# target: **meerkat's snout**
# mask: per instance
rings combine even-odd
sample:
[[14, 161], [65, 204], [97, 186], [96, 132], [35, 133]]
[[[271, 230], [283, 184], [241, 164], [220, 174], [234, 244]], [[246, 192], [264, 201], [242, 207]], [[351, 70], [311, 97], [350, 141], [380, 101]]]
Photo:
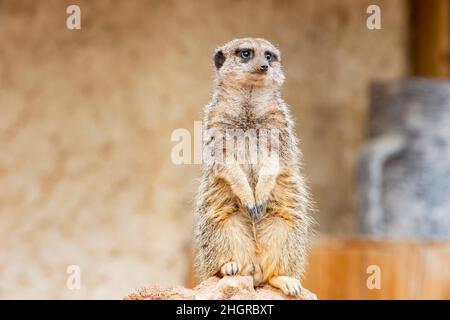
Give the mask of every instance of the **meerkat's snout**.
[[257, 55], [254, 59], [254, 61], [248, 61], [252, 64], [252, 69], [251, 73], [255, 73], [263, 75], [267, 74], [269, 70], [272, 56], [272, 54], [268, 52], [256, 52], [255, 56], [256, 55]]
[[254, 63], [254, 68], [253, 66], [254, 71], [251, 73], [256, 73], [264, 75], [268, 72], [269, 68], [269, 65], [267, 60], [264, 59], [266, 58], [259, 58], [261, 59], [257, 59]]

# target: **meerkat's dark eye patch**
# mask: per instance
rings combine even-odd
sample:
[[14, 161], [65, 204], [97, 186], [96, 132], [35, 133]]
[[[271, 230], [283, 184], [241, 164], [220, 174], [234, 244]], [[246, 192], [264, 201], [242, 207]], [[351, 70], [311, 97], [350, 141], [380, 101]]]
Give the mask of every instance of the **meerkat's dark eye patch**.
[[267, 61], [272, 62], [270, 61], [274, 61], [278, 59], [277, 55], [272, 52], [268, 51], [265, 52], [265, 57]]
[[214, 56], [214, 63], [216, 68], [218, 69], [222, 66], [225, 61], [225, 57], [222, 51], [218, 51]]
[[243, 59], [244, 62], [246, 62], [253, 58], [254, 54], [254, 51], [251, 49], [237, 49], [236, 51], [236, 55]]

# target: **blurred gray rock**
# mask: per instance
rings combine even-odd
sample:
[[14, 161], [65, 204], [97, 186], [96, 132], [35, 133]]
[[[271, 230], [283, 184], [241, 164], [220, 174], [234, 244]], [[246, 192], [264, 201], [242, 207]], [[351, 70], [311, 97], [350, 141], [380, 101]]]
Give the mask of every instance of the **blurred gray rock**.
[[411, 78], [402, 80], [379, 82], [374, 83], [371, 88], [371, 107], [369, 121], [369, 138], [360, 155], [358, 170], [358, 203], [360, 230], [363, 234], [396, 238], [421, 239], [450, 239], [450, 82], [420, 78]]

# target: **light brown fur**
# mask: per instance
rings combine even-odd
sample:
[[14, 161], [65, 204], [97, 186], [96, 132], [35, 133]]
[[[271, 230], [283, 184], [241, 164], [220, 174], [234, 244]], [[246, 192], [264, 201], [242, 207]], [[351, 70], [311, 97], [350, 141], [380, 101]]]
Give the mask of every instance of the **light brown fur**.
[[[284, 81], [279, 51], [267, 41], [262, 39], [247, 38], [234, 40], [217, 49], [215, 54], [216, 74], [214, 94], [211, 102], [205, 107], [204, 130], [216, 130], [223, 133], [230, 129], [279, 129], [279, 145], [271, 144], [270, 148], [279, 154], [279, 159], [266, 155], [253, 164], [241, 163], [234, 158], [224, 163], [205, 163], [197, 196], [196, 220], [195, 229], [196, 267], [200, 280], [217, 274], [222, 275], [244, 274], [253, 275], [255, 285], [267, 283], [282, 290], [285, 294], [296, 295], [301, 291], [300, 281], [305, 265], [311, 224], [308, 195], [303, 178], [300, 173], [300, 152], [298, 148], [291, 117], [287, 106], [280, 96], [280, 89]], [[240, 49], [253, 49], [254, 57], [247, 61], [236, 52]], [[266, 51], [274, 53], [278, 59], [267, 62]], [[263, 63], [269, 63], [268, 72], [257, 72]], [[205, 136], [204, 148], [211, 148], [209, 138]]]

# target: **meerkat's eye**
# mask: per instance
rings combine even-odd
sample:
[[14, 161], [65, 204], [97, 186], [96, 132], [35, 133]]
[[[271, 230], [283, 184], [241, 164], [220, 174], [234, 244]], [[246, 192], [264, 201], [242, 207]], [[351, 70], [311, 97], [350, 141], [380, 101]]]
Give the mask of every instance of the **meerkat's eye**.
[[273, 53], [269, 52], [265, 52], [265, 56], [266, 60], [270, 62], [271, 61], [275, 59], [275, 55]]
[[253, 55], [253, 51], [249, 49], [245, 49], [241, 50], [238, 50], [238, 54], [241, 58], [246, 59], [246, 60], [251, 58]]

